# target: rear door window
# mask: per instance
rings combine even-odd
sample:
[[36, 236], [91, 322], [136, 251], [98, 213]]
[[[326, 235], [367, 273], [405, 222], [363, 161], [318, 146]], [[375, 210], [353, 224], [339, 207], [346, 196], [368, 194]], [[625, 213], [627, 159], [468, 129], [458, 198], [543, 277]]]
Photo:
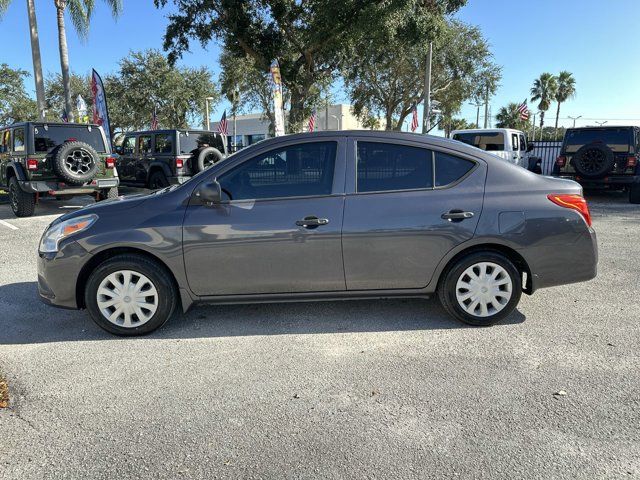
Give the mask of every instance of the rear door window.
[[0, 153], [4, 153], [8, 151], [9, 144], [10, 132], [7, 130], [3, 130], [5, 131], [0, 131]]
[[503, 132], [462, 132], [454, 134], [453, 139], [476, 147], [486, 151], [505, 151], [505, 140]]
[[154, 149], [155, 153], [164, 154], [171, 154], [173, 151], [173, 136], [170, 134], [155, 134], [155, 147]]
[[145, 135], [138, 137], [138, 153], [141, 155], [145, 155], [150, 154], [152, 150], [151, 145], [151, 136], [149, 135]]
[[432, 152], [424, 148], [395, 144], [374, 142], [357, 142], [357, 192], [393, 191], [397, 190], [428, 189], [433, 188], [433, 169]]
[[104, 140], [101, 131], [95, 127], [64, 125], [48, 125], [37, 125], [33, 127], [34, 137], [34, 145], [36, 153], [46, 153], [50, 152], [59, 146], [67, 142], [82, 142], [87, 144], [94, 148], [97, 152], [102, 153], [106, 152]]
[[471, 161], [445, 153], [436, 151], [435, 154], [435, 183], [436, 187], [443, 187], [454, 183], [460, 180], [472, 170], [475, 165], [475, 163]]
[[613, 151], [617, 153], [628, 153], [633, 140], [631, 128], [613, 128], [597, 129], [579, 129], [567, 131], [564, 141], [564, 152], [569, 154], [576, 153], [579, 149], [585, 145], [593, 143], [603, 144], [609, 147]]
[[512, 141], [512, 151], [518, 151], [519, 149], [519, 141], [518, 136], [517, 134], [513, 134], [511, 135]]
[[191, 154], [196, 152], [200, 148], [211, 146], [222, 151], [222, 143], [216, 134], [208, 132], [180, 132], [179, 134], [180, 154]]
[[18, 128], [13, 130], [13, 152], [25, 152], [25, 133], [24, 128]]
[[122, 149], [123, 155], [132, 155], [135, 153], [136, 137], [126, 137], [124, 141], [123, 140]]
[[521, 134], [519, 134], [519, 143], [520, 151], [526, 151], [527, 145], [525, 136]]

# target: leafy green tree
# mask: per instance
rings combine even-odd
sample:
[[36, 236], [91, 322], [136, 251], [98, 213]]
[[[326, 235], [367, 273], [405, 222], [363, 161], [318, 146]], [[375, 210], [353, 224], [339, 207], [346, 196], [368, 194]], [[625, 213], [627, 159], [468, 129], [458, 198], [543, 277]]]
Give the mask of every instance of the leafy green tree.
[[[34, 0], [27, 0], [27, 6], [32, 54], [37, 102], [37, 108], [40, 115], [45, 110], [44, 96], [44, 88], [41, 58], [39, 43], [38, 30], [36, 17]], [[0, 19], [7, 9], [12, 0], [0, 0]]]
[[[288, 0], [153, 0], [159, 8], [171, 3], [178, 6], [178, 13], [170, 14], [164, 45], [173, 61], [189, 48], [190, 41], [194, 39], [204, 44], [217, 39], [236, 58], [251, 57], [256, 68], [263, 73], [267, 73], [272, 59], [279, 60], [283, 84], [290, 94], [289, 131], [300, 131], [313, 106], [313, 99], [327, 82], [333, 81], [341, 64], [352, 60], [346, 53], [372, 35], [394, 28], [398, 36], [411, 38], [424, 29], [427, 20], [436, 14], [440, 16], [457, 10], [466, 0], [393, 0], [385, 2], [370, 2], [366, 0], [309, 0], [304, 2]], [[402, 28], [394, 26], [400, 21]]]
[[512, 102], [505, 106], [500, 108], [496, 116], [497, 124], [496, 122], [496, 127], [501, 128], [510, 128], [525, 131], [527, 130], [529, 122], [521, 119], [520, 113], [518, 110], [520, 104]]
[[544, 121], [545, 113], [550, 107], [551, 102], [554, 100], [558, 89], [557, 78], [550, 73], [542, 73], [539, 78], [536, 79], [530, 93], [531, 93], [531, 101], [539, 101], [538, 108], [540, 112], [540, 128], [542, 129], [544, 125]]
[[[47, 118], [51, 120], [59, 120], [65, 108], [65, 92], [63, 80], [61, 74], [50, 74], [45, 81], [45, 103], [47, 111]], [[70, 81], [70, 92], [73, 104], [74, 113], [77, 113], [75, 108], [77, 96], [81, 95], [87, 104], [89, 114], [90, 118], [93, 101], [89, 75], [83, 76], [72, 72], [69, 77]]]
[[412, 45], [405, 42], [402, 35], [386, 40], [374, 35], [365, 43], [360, 44], [354, 54], [352, 61], [345, 65], [343, 72], [356, 115], [366, 111], [384, 117], [388, 130], [399, 130], [415, 104], [424, 101], [424, 73], [426, 66], [426, 51], [429, 41], [433, 41], [432, 79], [431, 98], [439, 102], [443, 118], [452, 118], [459, 110], [463, 102], [474, 94], [477, 83], [490, 74], [499, 74], [499, 67], [492, 63], [488, 45], [477, 28], [453, 20], [446, 23], [434, 22], [436, 27], [423, 35], [421, 40]]
[[[66, 35], [65, 14], [67, 10], [78, 35], [82, 38], [86, 38], [89, 32], [90, 22], [95, 6], [95, 0], [54, 0], [56, 12], [58, 31], [58, 38], [62, 76], [64, 91], [65, 109], [69, 117], [69, 121], [73, 121], [73, 104], [71, 98], [71, 83], [68, 51]], [[118, 17], [122, 10], [122, 0], [103, 0], [110, 9], [114, 18]]]
[[25, 79], [30, 76], [27, 71], [19, 69], [12, 69], [5, 63], [0, 64], [0, 126], [22, 121], [35, 120], [38, 114], [36, 102], [27, 94], [25, 86]]
[[105, 87], [109, 104], [111, 124], [114, 131], [126, 131], [144, 129], [150, 126], [154, 107], [156, 109], [160, 126], [168, 128], [187, 128], [191, 125], [202, 125], [205, 98], [214, 97], [214, 105], [219, 99], [219, 94], [210, 72], [206, 67], [194, 68], [171, 65], [163, 54], [156, 50], [147, 50], [140, 52], [133, 52], [119, 62], [119, 70], [114, 74], [105, 77]]
[[571, 73], [567, 71], [561, 71], [557, 78], [557, 90], [555, 95], [555, 99], [557, 103], [557, 110], [556, 115], [555, 128], [558, 129], [558, 124], [561, 104], [574, 97], [576, 92], [575, 79]]
[[445, 137], [449, 137], [452, 131], [456, 130], [473, 129], [478, 128], [477, 124], [473, 122], [469, 122], [463, 118], [459, 118], [443, 117], [440, 122], [440, 129], [445, 131]]

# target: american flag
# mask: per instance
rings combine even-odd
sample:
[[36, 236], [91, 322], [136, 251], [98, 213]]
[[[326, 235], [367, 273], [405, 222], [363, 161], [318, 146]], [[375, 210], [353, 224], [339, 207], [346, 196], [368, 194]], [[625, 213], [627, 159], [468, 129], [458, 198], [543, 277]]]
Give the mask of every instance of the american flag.
[[63, 111], [60, 117], [63, 122], [68, 123], [69, 121], [69, 117], [67, 113], [66, 109], [63, 109]]
[[419, 123], [418, 118], [417, 106], [418, 105], [414, 104], [412, 109], [412, 113], [411, 132], [415, 132], [418, 127]]
[[527, 121], [529, 118], [530, 113], [527, 107], [526, 100], [525, 98], [525, 100], [522, 104], [518, 106], [518, 111], [521, 120]]
[[226, 110], [225, 110], [218, 125], [217, 131], [221, 134], [227, 136], [228, 134], [228, 123], [226, 117]]
[[308, 121], [308, 132], [313, 132], [315, 128], [316, 119], [317, 117], [317, 113], [316, 109], [314, 109]]
[[152, 114], [151, 129], [153, 130], [157, 130], [159, 126], [158, 122], [157, 111], [156, 107], [154, 107]]

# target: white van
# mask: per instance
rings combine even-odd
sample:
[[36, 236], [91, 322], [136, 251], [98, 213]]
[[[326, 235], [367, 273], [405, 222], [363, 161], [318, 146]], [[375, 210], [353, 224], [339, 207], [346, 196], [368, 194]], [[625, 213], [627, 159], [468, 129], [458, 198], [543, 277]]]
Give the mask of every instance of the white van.
[[452, 131], [450, 137], [451, 138], [476, 147], [493, 154], [511, 163], [527, 168], [529, 167], [528, 154], [532, 149], [528, 148], [525, 134], [521, 131], [513, 129], [496, 128], [494, 129], [478, 129], [456, 130]]

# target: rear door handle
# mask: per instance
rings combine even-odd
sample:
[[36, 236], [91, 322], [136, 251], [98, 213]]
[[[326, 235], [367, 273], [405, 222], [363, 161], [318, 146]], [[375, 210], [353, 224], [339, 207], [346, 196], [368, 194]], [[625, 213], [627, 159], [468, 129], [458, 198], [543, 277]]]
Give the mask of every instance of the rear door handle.
[[461, 221], [470, 218], [474, 216], [473, 212], [464, 211], [460, 210], [450, 210], [450, 211], [442, 214], [441, 217], [442, 219], [447, 220], [451, 222], [457, 221]]
[[325, 218], [319, 218], [315, 216], [308, 216], [303, 219], [295, 222], [297, 226], [300, 226], [306, 228], [316, 228], [319, 226], [327, 225], [329, 222], [329, 220]]

